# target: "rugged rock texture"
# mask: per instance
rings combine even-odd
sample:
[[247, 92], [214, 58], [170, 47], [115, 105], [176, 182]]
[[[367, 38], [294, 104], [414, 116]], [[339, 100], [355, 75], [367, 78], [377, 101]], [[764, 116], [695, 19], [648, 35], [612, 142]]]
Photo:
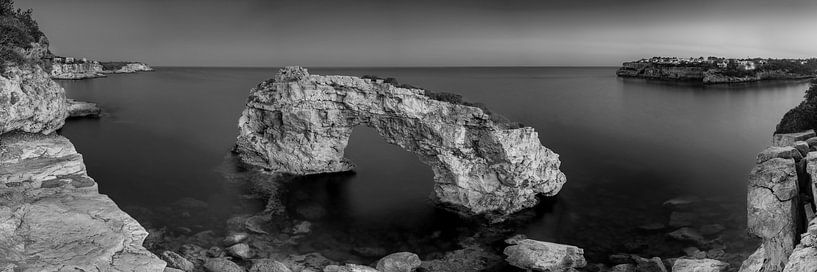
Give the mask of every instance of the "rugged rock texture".
[[0, 75], [0, 113], [0, 134], [15, 130], [33, 133], [50, 133], [62, 127], [64, 120], [68, 115], [65, 93], [63, 89], [57, 84], [38, 66], [27, 68], [9, 67], [4, 74]]
[[725, 271], [730, 264], [724, 262], [712, 259], [677, 259], [674, 263], [672, 267], [672, 272], [718, 272]]
[[64, 79], [71, 80], [104, 77], [102, 65], [96, 61], [84, 61], [68, 62], [64, 61], [64, 57], [51, 62], [51, 77], [54, 79]]
[[571, 269], [585, 267], [587, 263], [583, 255], [584, 251], [580, 248], [573, 246], [539, 241], [528, 239], [521, 239], [523, 240], [513, 241], [514, 245], [509, 246], [504, 249], [503, 253], [507, 256], [506, 261], [516, 267], [538, 271], [548, 271], [552, 272], [561, 271], [567, 271]]
[[749, 232], [763, 239], [763, 244], [765, 251], [764, 271], [781, 271], [793, 249], [797, 238], [798, 211], [799, 203], [797, 198], [798, 192], [798, 182], [794, 159], [774, 158], [758, 164], [751, 172], [749, 178], [748, 205], [748, 224]]
[[101, 72], [104, 73], [133, 73], [143, 71], [154, 71], [154, 69], [144, 63], [138, 62], [103, 62], [102, 64], [104, 68]]
[[68, 110], [70, 118], [79, 118], [81, 117], [96, 118], [100, 117], [102, 111], [97, 104], [88, 102], [73, 100], [75, 99], [67, 99]]
[[326, 76], [310, 75], [304, 68], [290, 67], [281, 70], [272, 80], [263, 82], [253, 89], [240, 119], [236, 150], [244, 162], [273, 171], [304, 175], [309, 174], [348, 171], [354, 167], [353, 163], [344, 157], [344, 149], [354, 126], [363, 125], [374, 127], [388, 141], [418, 155], [421, 161], [431, 166], [435, 174], [434, 198], [439, 202], [460, 208], [471, 214], [484, 214], [499, 220], [505, 215], [537, 204], [536, 195], [555, 195], [566, 180], [559, 167], [558, 155], [540, 144], [537, 133], [531, 127], [509, 128], [496, 122], [480, 108], [431, 99], [426, 90], [399, 88], [387, 83], [347, 76]]
[[802, 237], [800, 242], [789, 257], [787, 265], [783, 271], [786, 272], [810, 272], [817, 271], [817, 220], [812, 220], [809, 224], [807, 231]]
[[118, 208], [115, 203], [106, 196], [98, 193], [96, 183], [86, 173], [82, 158], [67, 139], [62, 136], [19, 133], [11, 133], [0, 136], [0, 263], [21, 271], [163, 271], [165, 263], [141, 246], [148, 233], [132, 218]]
[[418, 255], [408, 252], [398, 252], [386, 256], [382, 258], [377, 262], [376, 267], [377, 271], [388, 272], [411, 272], [421, 265], [421, 261]]

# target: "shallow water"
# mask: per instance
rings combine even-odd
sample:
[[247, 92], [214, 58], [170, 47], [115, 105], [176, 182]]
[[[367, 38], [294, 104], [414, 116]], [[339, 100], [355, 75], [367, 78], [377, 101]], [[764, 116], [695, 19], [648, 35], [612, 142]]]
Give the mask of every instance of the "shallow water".
[[[662, 201], [681, 195], [695, 195], [704, 199], [705, 207], [696, 211], [703, 223], [720, 223], [728, 229], [721, 235], [728, 251], [746, 253], [756, 245], [745, 238], [745, 182], [756, 153], [768, 144], [774, 126], [784, 113], [802, 100], [806, 82], [771, 82], [733, 86], [698, 86], [616, 78], [614, 68], [524, 68], [310, 68], [313, 74], [373, 75], [396, 78], [402, 83], [464, 95], [467, 100], [486, 103], [492, 110], [538, 130], [542, 144], [558, 153], [568, 181], [560, 194], [508, 224], [516, 231], [537, 239], [572, 244], [585, 248], [590, 258], [601, 262], [607, 254], [623, 251], [665, 256], [675, 254], [686, 244], [669, 241], [663, 233], [640, 233], [636, 227], [649, 223], [667, 223], [670, 212], [661, 206]], [[276, 68], [160, 68], [155, 72], [112, 76], [99, 79], [61, 82], [71, 98], [99, 103], [108, 115], [98, 120], [70, 120], [62, 131], [85, 157], [89, 174], [99, 182], [100, 190], [149, 227], [183, 227], [191, 230], [218, 229], [231, 214], [262, 209], [263, 204], [244, 201], [240, 188], [226, 184], [223, 173], [237, 132], [237, 121], [250, 88], [274, 75]], [[432, 172], [409, 153], [386, 143], [370, 128], [355, 129], [345, 152], [358, 166], [354, 175], [324, 175], [307, 178], [291, 186], [289, 209], [295, 213], [303, 207], [324, 212], [315, 225], [315, 236], [327, 235], [393, 249], [428, 251], [451, 249], [458, 233], [467, 232], [472, 225], [432, 205], [428, 198], [432, 188]], [[206, 216], [181, 215], [177, 218], [139, 216], [154, 211], [174, 212], [172, 203], [186, 196], [208, 203]], [[318, 243], [310, 247], [331, 247]]]

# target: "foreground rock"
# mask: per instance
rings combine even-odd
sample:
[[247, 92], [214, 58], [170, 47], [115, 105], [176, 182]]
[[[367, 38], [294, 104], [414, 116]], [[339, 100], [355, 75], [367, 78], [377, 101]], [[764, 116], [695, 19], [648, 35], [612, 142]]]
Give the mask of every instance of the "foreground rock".
[[729, 264], [721, 261], [710, 259], [677, 259], [672, 267], [672, 272], [719, 272], [724, 271], [728, 268]]
[[749, 175], [748, 208], [748, 224], [749, 232], [763, 239], [763, 245], [765, 254], [764, 271], [782, 271], [794, 247], [798, 235], [797, 230], [798, 211], [799, 203], [796, 198], [798, 194], [798, 182], [794, 159], [773, 158], [756, 165]]
[[552, 196], [559, 192], [566, 179], [559, 169], [560, 163], [558, 155], [541, 145], [537, 134], [531, 127], [516, 127], [500, 121], [482, 109], [444, 95], [437, 94], [421, 89], [396, 87], [381, 80], [373, 80], [347, 76], [325, 76], [309, 75], [304, 68], [290, 67], [281, 70], [274, 79], [260, 83], [252, 92], [240, 119], [236, 150], [244, 162], [273, 171], [303, 175], [310, 174], [349, 171], [355, 166], [343, 154], [354, 127], [360, 125], [372, 126], [388, 141], [418, 155], [421, 161], [429, 165], [435, 173], [434, 198], [440, 202], [472, 214], [484, 214], [500, 221], [503, 216], [536, 204], [538, 195]]
[[809, 224], [807, 231], [801, 238], [800, 242], [789, 257], [788, 262], [783, 271], [786, 272], [810, 272], [817, 271], [817, 220], [812, 220]]
[[88, 102], [79, 101], [72, 99], [67, 99], [68, 110], [70, 118], [80, 118], [84, 117], [89, 118], [99, 118], [102, 111], [97, 104]]
[[13, 133], [0, 136], [0, 262], [21, 271], [65, 271], [69, 270], [96, 271], [163, 271], [165, 263], [141, 246], [148, 233], [136, 221], [118, 208], [115, 203], [106, 196], [98, 193], [96, 183], [86, 173], [82, 158], [66, 138], [55, 135]]
[[421, 261], [417, 254], [407, 252], [397, 252], [399, 253], [394, 253], [382, 258], [377, 262], [376, 269], [382, 272], [410, 272], [412, 271], [421, 265]]
[[537, 271], [566, 271], [571, 269], [584, 267], [587, 263], [583, 255], [584, 251], [580, 248], [573, 246], [539, 241], [528, 239], [521, 239], [523, 240], [514, 241], [514, 245], [509, 246], [504, 249], [503, 253], [507, 256], [506, 261], [515, 267]]

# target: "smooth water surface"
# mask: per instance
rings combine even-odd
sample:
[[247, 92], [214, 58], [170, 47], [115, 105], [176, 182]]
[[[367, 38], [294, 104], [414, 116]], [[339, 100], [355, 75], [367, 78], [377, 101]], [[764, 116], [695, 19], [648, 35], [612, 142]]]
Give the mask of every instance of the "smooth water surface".
[[[512, 120], [534, 127], [538, 131], [542, 144], [558, 153], [568, 182], [557, 197], [529, 212], [531, 216], [515, 224], [516, 231], [537, 239], [573, 244], [587, 249], [591, 256], [641, 247], [637, 225], [667, 222], [669, 214], [660, 203], [680, 195], [695, 195], [714, 203], [706, 216], [727, 227], [724, 239], [745, 240], [745, 211], [746, 177], [756, 154], [768, 144], [771, 133], [784, 112], [801, 101], [806, 82], [773, 82], [734, 86], [695, 86], [616, 78], [614, 68], [313, 68], [312, 74], [373, 75], [396, 78], [401, 82], [430, 89], [462, 94], [468, 101], [481, 102]], [[222, 173], [237, 132], [237, 122], [250, 88], [274, 75], [276, 68], [160, 68], [155, 72], [111, 76], [106, 78], [77, 81], [61, 81], [71, 98], [99, 103], [108, 115], [98, 120], [72, 120], [61, 130], [84, 156], [90, 175], [98, 181], [102, 192], [110, 195], [120, 206], [153, 210], [166, 209], [181, 197], [189, 197], [209, 203], [211, 217], [191, 223], [173, 218], [142, 223], [153, 225], [189, 224], [192, 230], [212, 228], [237, 211], [240, 192], [226, 186]], [[412, 240], [425, 246], [445, 248], [445, 239], [435, 238], [457, 230], [458, 220], [429, 203], [433, 173], [411, 154], [384, 142], [372, 128], [356, 129], [345, 152], [358, 166], [354, 175], [315, 177], [293, 186], [294, 203], [305, 202], [326, 212], [322, 229], [362, 239], [389, 236], [396, 241]]]

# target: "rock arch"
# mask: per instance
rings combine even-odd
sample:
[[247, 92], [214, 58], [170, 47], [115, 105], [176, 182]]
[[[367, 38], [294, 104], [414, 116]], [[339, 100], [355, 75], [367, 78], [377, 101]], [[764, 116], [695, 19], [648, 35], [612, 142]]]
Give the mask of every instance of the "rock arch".
[[303, 175], [353, 170], [354, 164], [343, 155], [354, 126], [365, 125], [375, 128], [385, 140], [417, 155], [420, 160], [432, 168], [435, 182], [432, 199], [471, 214], [483, 214], [499, 221], [509, 214], [537, 204], [537, 195], [553, 196], [558, 192], [566, 180], [559, 167], [558, 155], [540, 144], [537, 133], [531, 127], [511, 128], [493, 120], [489, 114], [477, 107], [432, 99], [424, 89], [400, 88], [381, 81], [348, 76], [327, 76], [309, 75], [305, 68], [288, 67], [281, 70], [273, 79], [261, 83], [253, 89], [240, 119], [236, 151], [244, 162], [273, 171]]

